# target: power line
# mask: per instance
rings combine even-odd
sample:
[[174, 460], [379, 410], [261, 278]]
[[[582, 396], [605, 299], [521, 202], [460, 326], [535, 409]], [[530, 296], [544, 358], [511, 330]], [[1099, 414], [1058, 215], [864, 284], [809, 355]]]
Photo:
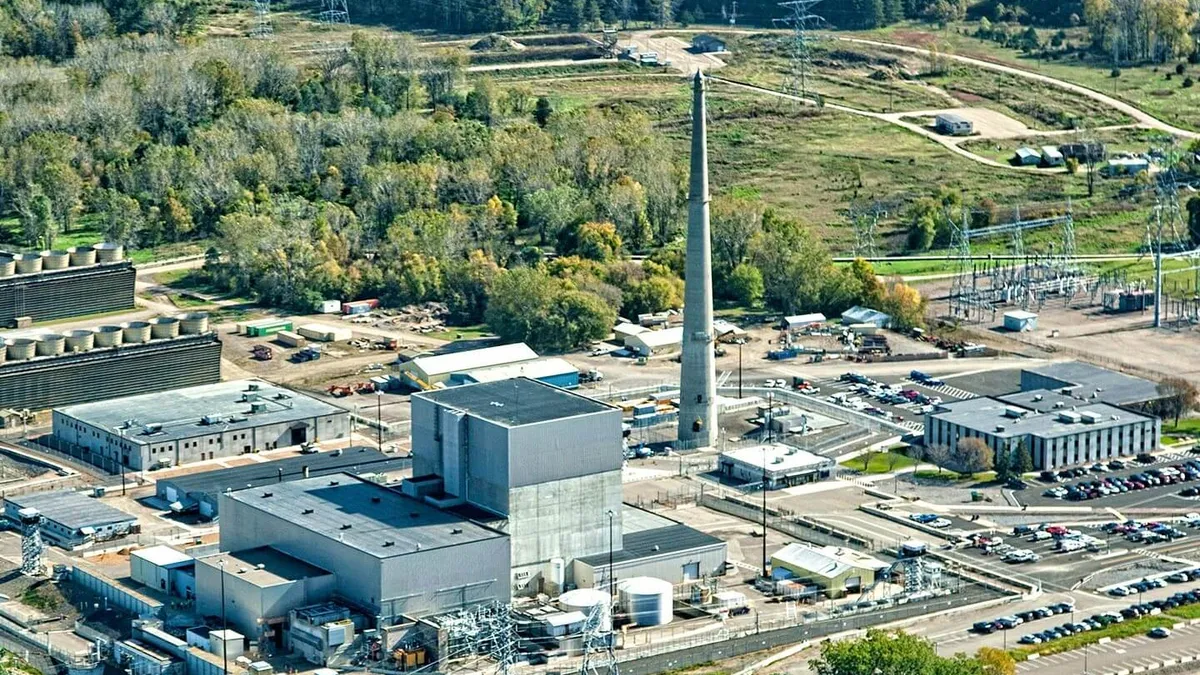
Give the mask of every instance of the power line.
[[270, 18], [270, 10], [271, 0], [254, 0], [255, 18], [255, 24], [250, 33], [251, 37], [264, 38], [270, 37], [273, 33], [273, 29]]
[[319, 16], [322, 23], [327, 25], [340, 24], [349, 24], [349, 17], [347, 0], [321, 0], [321, 9]]

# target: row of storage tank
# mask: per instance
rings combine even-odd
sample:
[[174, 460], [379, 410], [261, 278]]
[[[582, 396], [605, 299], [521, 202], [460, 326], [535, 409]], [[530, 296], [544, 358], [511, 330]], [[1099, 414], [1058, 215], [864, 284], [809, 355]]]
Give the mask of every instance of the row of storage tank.
[[100, 243], [90, 246], [80, 246], [62, 250], [44, 251], [40, 253], [8, 253], [0, 251], [0, 277], [28, 274], [66, 269], [70, 267], [81, 267], [104, 263], [121, 262], [124, 258], [124, 248], [121, 244], [111, 243]]
[[[643, 627], [663, 625], [672, 622], [675, 590], [670, 582], [652, 577], [634, 577], [617, 582], [618, 606], [631, 624]], [[604, 626], [611, 625], [611, 615], [612, 597], [606, 592], [592, 587], [572, 590], [562, 594], [558, 599], [559, 608], [566, 612], [577, 611], [587, 616], [596, 607], [601, 608], [600, 624]]]
[[0, 363], [7, 361], [23, 361], [39, 356], [53, 356], [68, 353], [86, 352], [96, 348], [114, 347], [124, 344], [140, 344], [154, 340], [175, 338], [181, 335], [193, 335], [207, 333], [209, 329], [208, 313], [196, 312], [173, 317], [159, 317], [145, 321], [135, 321], [119, 324], [102, 325], [92, 329], [79, 329], [62, 332], [51, 332], [25, 337], [0, 337]]

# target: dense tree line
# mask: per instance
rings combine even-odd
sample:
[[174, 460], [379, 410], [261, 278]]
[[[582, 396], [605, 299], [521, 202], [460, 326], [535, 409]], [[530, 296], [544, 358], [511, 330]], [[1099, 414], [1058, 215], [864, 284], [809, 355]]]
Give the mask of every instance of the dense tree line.
[[[59, 235], [86, 224], [99, 228], [106, 238], [140, 248], [201, 238], [215, 242], [205, 273], [212, 283], [276, 306], [308, 311], [325, 298], [379, 297], [389, 307], [434, 300], [447, 303], [457, 323], [487, 322], [500, 334], [550, 350], [565, 349], [605, 334], [619, 313], [629, 316], [681, 306], [686, 157], [654, 130], [646, 114], [621, 106], [560, 111], [519, 84], [502, 89], [483, 79], [466, 86], [461, 56], [423, 54], [411, 40], [353, 36], [348, 51], [327, 55], [311, 67], [299, 68], [269, 45], [180, 41], [170, 36], [149, 33], [83, 40], [57, 70], [30, 60], [9, 60], [0, 66], [0, 211], [20, 218], [25, 246], [51, 248]], [[853, 304], [913, 306], [912, 297], [879, 284], [868, 266], [834, 268], [828, 251], [802, 224], [752, 201], [719, 199], [714, 205], [717, 289], [728, 300], [780, 309], [838, 312]], [[643, 265], [627, 259], [634, 252], [653, 253]]]
[[1114, 64], [1152, 60], [1163, 63], [1171, 58], [1192, 54], [1195, 48], [1191, 34], [1195, 21], [1187, 0], [1083, 0], [1084, 16], [1095, 48], [1110, 53]]

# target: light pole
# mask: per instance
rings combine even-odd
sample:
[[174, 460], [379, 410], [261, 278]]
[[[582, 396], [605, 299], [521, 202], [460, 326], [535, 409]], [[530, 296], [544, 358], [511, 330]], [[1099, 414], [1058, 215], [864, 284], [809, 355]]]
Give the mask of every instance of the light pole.
[[613, 567], [614, 543], [614, 523], [615, 513], [610, 508], [607, 512], [609, 523], [609, 539], [608, 562], [608, 590], [611, 598], [615, 587], [613, 575], [614, 573]]
[[743, 394], [742, 391], [743, 382], [742, 373], [742, 348], [744, 340], [739, 340], [738, 345], [738, 398], [741, 399]]
[[767, 567], [768, 563], [767, 554], [767, 494], [768, 484], [767, 461], [766, 447], [764, 444], [763, 452], [762, 487], [761, 485], [762, 495], [762, 571], [764, 580], [769, 579]]
[[227, 647], [228, 631], [226, 611], [225, 590], [225, 569], [226, 561], [222, 559], [219, 563], [221, 574], [221, 606], [222, 628], [222, 644], [223, 674], [228, 675]]
[[1088, 653], [1089, 643], [1085, 643], [1084, 656], [1084, 675], [1087, 675], [1089, 669], [1088, 666]]

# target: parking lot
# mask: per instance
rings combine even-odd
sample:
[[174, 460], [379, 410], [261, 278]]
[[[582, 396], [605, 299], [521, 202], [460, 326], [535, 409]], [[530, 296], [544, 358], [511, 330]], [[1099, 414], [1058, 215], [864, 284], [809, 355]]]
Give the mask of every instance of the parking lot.
[[923, 431], [924, 413], [938, 403], [976, 397], [975, 393], [966, 390], [938, 378], [918, 378], [898, 376], [869, 376], [853, 370], [849, 370], [836, 378], [819, 378], [811, 381], [820, 391], [814, 394], [849, 408], [890, 419], [916, 432]]
[[[1194, 506], [1200, 512], [1200, 494], [1185, 496], [1179, 493], [1190, 489], [1200, 492], [1200, 456], [1185, 452], [1168, 452], [1152, 456], [1152, 461], [1139, 462], [1132, 458], [1122, 458], [1115, 463], [1106, 463], [1104, 471], [1083, 467], [1055, 471], [1056, 481], [1048, 480], [1044, 474], [1027, 489], [1017, 494], [1018, 501], [1031, 506], [1078, 505], [1116, 509], [1141, 507], [1172, 508], [1186, 508]], [[1068, 478], [1063, 475], [1068, 470], [1078, 475]], [[1114, 468], [1123, 464], [1124, 468]]]

